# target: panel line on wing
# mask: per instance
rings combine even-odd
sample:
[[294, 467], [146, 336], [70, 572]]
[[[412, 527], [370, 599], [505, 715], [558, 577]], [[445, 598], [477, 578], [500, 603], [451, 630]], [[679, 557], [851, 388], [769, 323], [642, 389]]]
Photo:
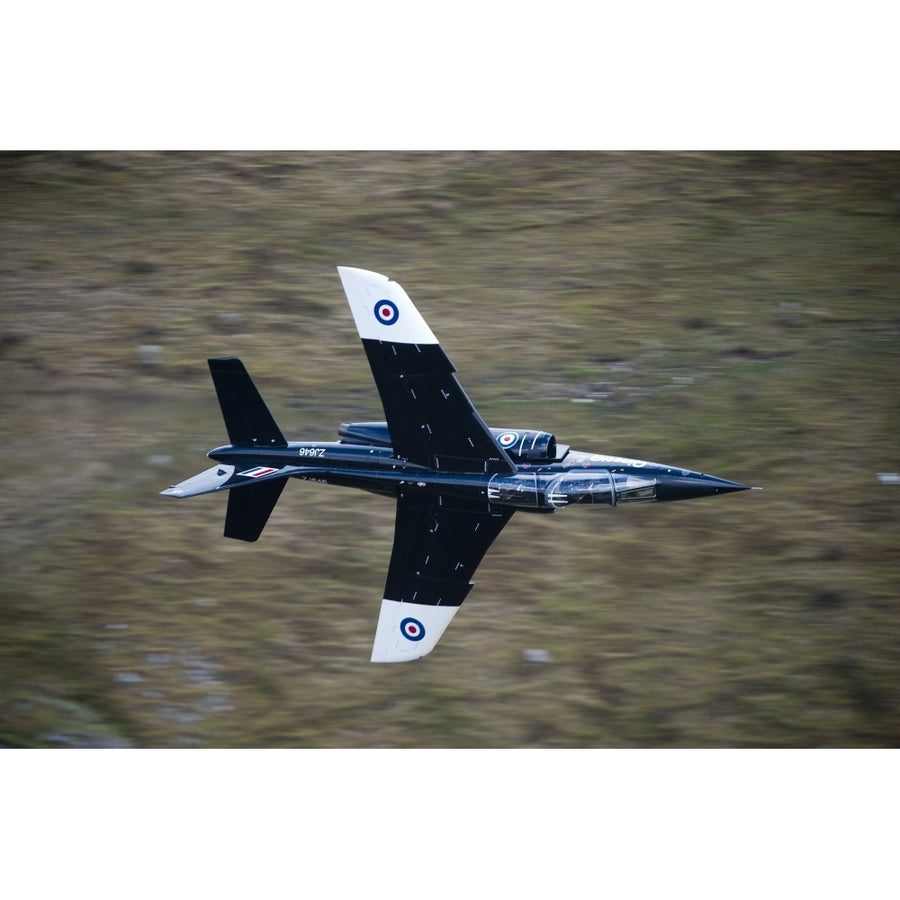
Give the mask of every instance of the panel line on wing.
[[[381, 332], [390, 330], [394, 325], [381, 323], [371, 327], [365, 311], [360, 312], [359, 305], [369, 302], [356, 296], [362, 289], [342, 271], [345, 289], [356, 317], [360, 335], [381, 400], [396, 455], [413, 463], [444, 472], [513, 473], [516, 469], [503, 449], [499, 446], [455, 377], [455, 367], [438, 343], [403, 342], [381, 337]], [[416, 309], [406, 297], [409, 308], [401, 307], [400, 318]]]
[[385, 598], [400, 601], [414, 601], [424, 604], [460, 605], [471, 588], [471, 578], [487, 550], [512, 515], [511, 506], [498, 511], [484, 502], [461, 500], [440, 495], [404, 495], [398, 497], [393, 550], [385, 588]]

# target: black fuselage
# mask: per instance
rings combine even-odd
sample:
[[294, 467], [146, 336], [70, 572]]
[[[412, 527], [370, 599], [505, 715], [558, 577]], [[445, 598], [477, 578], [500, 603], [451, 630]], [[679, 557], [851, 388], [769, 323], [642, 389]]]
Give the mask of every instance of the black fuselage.
[[745, 485], [686, 469], [650, 462], [565, 449], [557, 459], [517, 464], [515, 474], [440, 472], [396, 458], [389, 447], [352, 442], [290, 442], [286, 447], [272, 448], [223, 445], [209, 452], [210, 459], [235, 466], [237, 471], [261, 467], [281, 468], [287, 466], [300, 468], [290, 476], [303, 480], [361, 489], [390, 497], [419, 492], [451, 495], [496, 506], [550, 513], [571, 504], [594, 504], [615, 505], [622, 502], [672, 501], [745, 490]]

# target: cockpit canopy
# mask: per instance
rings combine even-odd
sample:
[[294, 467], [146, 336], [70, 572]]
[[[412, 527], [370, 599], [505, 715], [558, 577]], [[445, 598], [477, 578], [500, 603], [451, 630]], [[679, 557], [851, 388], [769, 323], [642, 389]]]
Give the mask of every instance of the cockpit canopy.
[[513, 476], [497, 475], [490, 479], [487, 494], [490, 502], [540, 511], [552, 511], [574, 504], [596, 504], [615, 505], [622, 502], [647, 502], [657, 500], [657, 481], [655, 477], [613, 472], [603, 469], [587, 470], [557, 474], [553, 472], [543, 472], [537, 469], [530, 472], [519, 472]]

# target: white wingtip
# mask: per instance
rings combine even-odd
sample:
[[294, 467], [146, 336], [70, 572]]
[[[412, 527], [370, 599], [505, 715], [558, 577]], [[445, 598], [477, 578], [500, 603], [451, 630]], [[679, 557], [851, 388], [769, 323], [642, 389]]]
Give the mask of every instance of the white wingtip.
[[337, 269], [357, 327], [360, 338], [398, 343], [419, 344], [438, 344], [437, 339], [402, 287], [396, 282], [378, 273], [358, 268], [339, 266]]
[[371, 657], [371, 662], [403, 662], [423, 657], [434, 648], [459, 607], [427, 605], [383, 599]]

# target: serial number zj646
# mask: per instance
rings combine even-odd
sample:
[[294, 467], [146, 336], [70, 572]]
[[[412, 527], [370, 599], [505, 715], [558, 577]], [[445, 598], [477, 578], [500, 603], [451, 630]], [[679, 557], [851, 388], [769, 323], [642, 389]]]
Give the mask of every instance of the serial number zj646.
[[297, 454], [302, 457], [323, 457], [325, 454], [325, 448], [317, 447], [300, 447]]

